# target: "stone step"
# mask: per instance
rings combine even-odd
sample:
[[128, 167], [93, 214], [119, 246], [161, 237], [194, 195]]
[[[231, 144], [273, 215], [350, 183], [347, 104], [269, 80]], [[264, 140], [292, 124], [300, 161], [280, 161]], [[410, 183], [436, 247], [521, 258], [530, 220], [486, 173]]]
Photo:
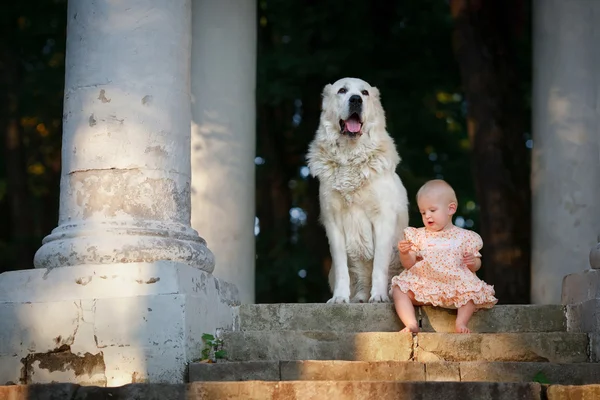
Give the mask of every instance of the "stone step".
[[227, 358], [231, 361], [274, 360], [345, 360], [368, 361], [417, 361], [421, 362], [444, 361], [510, 361], [535, 362], [575, 363], [588, 361], [588, 336], [584, 333], [551, 332], [547, 333], [499, 333], [477, 334], [427, 333], [412, 334], [395, 332], [359, 332], [287, 331], [238, 331], [224, 333], [222, 337]]
[[600, 383], [600, 363], [586, 363], [566, 364], [535, 362], [437, 362], [424, 363], [411, 361], [351, 361], [329, 360], [323, 361], [307, 360], [305, 361], [267, 361], [225, 362], [213, 364], [201, 363], [193, 363], [189, 365], [189, 381], [244, 381], [253, 380], [276, 381], [309, 380], [370, 381], [470, 381], [493, 382], [537, 382], [549, 384], [578, 385]]
[[197, 382], [189, 384], [131, 384], [114, 388], [75, 385], [60, 383], [25, 386], [0, 386], [0, 399], [15, 400], [48, 400], [52, 399], [71, 400], [109, 399], [114, 400], [182, 400], [213, 400], [217, 399], [240, 400], [318, 400], [327, 399], [344, 400], [367, 399], [388, 400], [409, 399], [432, 400], [462, 400], [466, 399], [489, 400], [558, 400], [595, 399], [600, 398], [600, 385], [571, 386], [553, 385], [543, 387], [538, 383], [454, 382], [335, 381], [297, 381], [277, 382], [250, 381], [246, 382]]
[[[395, 313], [393, 304], [264, 304], [242, 305], [238, 307], [238, 329], [245, 331], [293, 330], [308, 330], [347, 332], [396, 332], [404, 327]], [[515, 332], [549, 332], [566, 331], [565, 307], [561, 305], [500, 305], [488, 310], [481, 310], [475, 313], [470, 322], [469, 327], [473, 332], [486, 333]], [[457, 311], [431, 307], [417, 307], [417, 316], [420, 320], [422, 332], [453, 332]]]

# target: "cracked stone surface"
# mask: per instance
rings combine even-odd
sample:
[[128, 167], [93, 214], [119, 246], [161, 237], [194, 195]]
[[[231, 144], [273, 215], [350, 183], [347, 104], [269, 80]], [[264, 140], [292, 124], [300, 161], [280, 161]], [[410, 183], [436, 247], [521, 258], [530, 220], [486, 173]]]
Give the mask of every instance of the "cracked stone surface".
[[214, 333], [219, 329], [233, 329], [234, 315], [232, 306], [240, 305], [235, 287], [191, 266], [168, 262], [159, 263], [101, 266], [82, 266], [45, 271], [41, 269], [9, 272], [0, 275], [0, 383], [47, 383], [55, 381], [104, 386], [116, 386], [134, 382], [183, 382], [187, 362], [200, 358], [203, 345], [201, 338], [203, 333]]

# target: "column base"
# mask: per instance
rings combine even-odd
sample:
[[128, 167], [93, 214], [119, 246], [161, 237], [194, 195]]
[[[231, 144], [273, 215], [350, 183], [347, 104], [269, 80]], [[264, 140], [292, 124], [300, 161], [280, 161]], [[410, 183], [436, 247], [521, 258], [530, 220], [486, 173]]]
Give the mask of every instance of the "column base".
[[214, 255], [208, 248], [204, 239], [198, 236], [196, 231], [183, 225], [152, 222], [144, 222], [135, 227], [131, 222], [108, 222], [106, 223], [88, 223], [64, 225], [57, 228], [43, 240], [43, 244], [34, 256], [34, 264], [36, 268], [51, 268], [70, 266], [79, 266], [87, 264], [105, 264], [145, 262], [153, 262], [157, 260], [169, 260], [186, 264], [210, 273], [214, 270], [215, 262]]
[[235, 321], [234, 307], [240, 303], [237, 288], [233, 285], [217, 279], [210, 274], [181, 263], [166, 261], [109, 265], [86, 265], [64, 268], [27, 270], [7, 272], [0, 275], [0, 384], [17, 383], [23, 384], [56, 382], [71, 382], [85, 385], [116, 386], [135, 382], [180, 383], [185, 381], [186, 364], [201, 357], [203, 332], [213, 334], [219, 329], [233, 329]]

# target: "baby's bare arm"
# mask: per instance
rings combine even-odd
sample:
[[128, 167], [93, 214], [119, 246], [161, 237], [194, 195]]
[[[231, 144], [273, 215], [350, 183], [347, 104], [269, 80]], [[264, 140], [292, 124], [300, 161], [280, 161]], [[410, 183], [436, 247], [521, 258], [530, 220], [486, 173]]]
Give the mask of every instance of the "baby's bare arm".
[[404, 254], [400, 253], [400, 258], [402, 265], [405, 269], [410, 269], [416, 262], [416, 254], [414, 251], [410, 251], [406, 254]]

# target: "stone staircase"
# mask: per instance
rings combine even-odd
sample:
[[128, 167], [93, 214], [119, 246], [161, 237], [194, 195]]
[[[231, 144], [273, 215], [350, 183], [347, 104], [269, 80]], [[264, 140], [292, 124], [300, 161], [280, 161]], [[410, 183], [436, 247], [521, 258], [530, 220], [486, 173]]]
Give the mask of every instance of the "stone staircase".
[[0, 386], [0, 400], [89, 400], [96, 399], [129, 400], [137, 399], [152, 400], [389, 400], [587, 400], [600, 399], [600, 365], [597, 352], [593, 352], [595, 335], [577, 332], [577, 322], [583, 314], [597, 320], [597, 314], [583, 313], [582, 309], [562, 306], [498, 306], [475, 314], [469, 324], [474, 333], [465, 335], [452, 333], [456, 311], [423, 307], [417, 313], [422, 333], [415, 335], [397, 332], [402, 328], [391, 304], [361, 304], [339, 305], [315, 304], [274, 304], [270, 305], [245, 305], [235, 308], [236, 319], [233, 330], [220, 333], [228, 359], [213, 364], [193, 363], [188, 366], [188, 384], [133, 383], [118, 387], [95, 387], [65, 383]]
[[417, 315], [422, 332], [416, 335], [398, 332], [402, 327], [391, 304], [260, 304], [238, 306], [235, 330], [220, 333], [228, 360], [215, 363], [193, 363], [189, 365], [189, 380], [219, 398], [252, 400], [257, 399], [424, 399], [559, 399], [600, 398], [600, 377], [600, 364], [590, 360], [589, 339], [586, 333], [567, 332], [567, 320], [564, 305], [537, 306], [532, 305], [500, 306], [474, 314], [469, 326], [474, 333], [465, 335], [453, 333], [456, 311], [425, 307], [418, 308]]

